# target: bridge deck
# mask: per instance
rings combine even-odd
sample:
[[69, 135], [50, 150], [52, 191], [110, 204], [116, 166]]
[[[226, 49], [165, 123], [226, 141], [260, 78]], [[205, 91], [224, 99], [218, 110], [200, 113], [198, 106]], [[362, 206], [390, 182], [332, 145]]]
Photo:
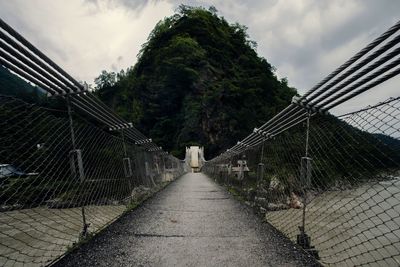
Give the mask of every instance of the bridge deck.
[[271, 227], [260, 219], [247, 207], [236, 200], [222, 188], [205, 175], [198, 173], [189, 173], [180, 178], [139, 208], [129, 213], [113, 224], [101, 234], [75, 252], [67, 256], [59, 262], [57, 266], [162, 266], [310, 266], [317, 264]]

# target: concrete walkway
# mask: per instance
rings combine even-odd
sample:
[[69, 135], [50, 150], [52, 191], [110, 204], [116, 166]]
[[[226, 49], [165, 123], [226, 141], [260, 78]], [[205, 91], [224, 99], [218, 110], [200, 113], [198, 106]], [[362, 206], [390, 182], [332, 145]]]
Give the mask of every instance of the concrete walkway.
[[316, 264], [310, 257], [297, 248], [268, 224], [264, 223], [247, 207], [236, 200], [220, 186], [202, 173], [191, 173], [181, 177], [140, 207], [123, 217], [90, 242], [58, 262], [57, 266], [312, 266]]

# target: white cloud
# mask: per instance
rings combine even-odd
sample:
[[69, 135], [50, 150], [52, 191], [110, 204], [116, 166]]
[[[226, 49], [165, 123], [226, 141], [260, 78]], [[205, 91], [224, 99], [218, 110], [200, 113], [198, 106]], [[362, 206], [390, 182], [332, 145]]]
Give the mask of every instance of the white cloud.
[[[258, 53], [278, 68], [277, 74], [281, 77], [288, 77], [289, 83], [303, 93], [314, 85], [393, 24], [399, 19], [400, 7], [398, 0], [341, 0], [331, 1], [309, 0], [256, 0], [252, 1], [238, 0], [233, 1], [217, 0], [188, 0], [184, 4], [209, 6], [213, 4], [230, 23], [237, 22], [248, 26], [250, 37], [258, 43]], [[174, 9], [181, 3], [175, 0], [164, 1], [150, 0], [73, 0], [69, 1], [35, 0], [26, 1], [22, 0], [0, 0], [0, 16], [7, 22], [56, 62], [78, 79], [90, 82], [104, 69], [118, 70], [134, 65], [137, 53], [156, 23], [165, 17], [173, 14]], [[336, 109], [336, 114], [354, 107], [358, 108], [382, 100], [398, 93], [396, 82], [389, 82], [374, 90], [380, 90], [380, 94], [367, 93], [349, 103]]]
[[136, 56], [151, 30], [158, 21], [166, 16], [173, 14], [173, 5], [167, 2], [149, 2], [138, 12], [132, 9], [127, 9], [124, 5], [98, 4], [81, 1], [54, 1], [50, 0], [16, 1], [6, 1], [0, 0], [0, 16], [8, 23], [68, 72], [78, 79], [90, 82], [104, 69], [112, 69], [117, 70], [131, 66], [136, 62]]

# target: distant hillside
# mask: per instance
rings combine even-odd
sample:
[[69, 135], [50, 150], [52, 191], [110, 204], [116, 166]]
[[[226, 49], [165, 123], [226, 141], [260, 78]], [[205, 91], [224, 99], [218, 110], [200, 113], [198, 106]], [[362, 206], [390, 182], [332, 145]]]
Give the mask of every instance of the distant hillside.
[[0, 95], [14, 96], [29, 102], [40, 102], [44, 95], [44, 93], [38, 88], [31, 85], [22, 79], [12, 73], [0, 65]]
[[390, 147], [395, 150], [400, 151], [400, 140], [389, 136], [388, 135], [380, 134], [373, 134], [374, 137], [379, 140], [386, 145]]
[[289, 87], [286, 80], [278, 80], [271, 65], [265, 59], [258, 56], [255, 50], [256, 44], [248, 39], [245, 26], [237, 24], [229, 24], [223, 17], [219, 17], [214, 8], [206, 9], [181, 6], [178, 13], [159, 22], [150, 34], [139, 55], [137, 64], [126, 72], [117, 74], [104, 71], [96, 80], [99, 97], [128, 120], [134, 122], [146, 135], [150, 136], [167, 150], [172, 150], [175, 155], [182, 157], [185, 145], [196, 144], [205, 145], [208, 159], [223, 149], [230, 146], [285, 107], [296, 93], [295, 89]]

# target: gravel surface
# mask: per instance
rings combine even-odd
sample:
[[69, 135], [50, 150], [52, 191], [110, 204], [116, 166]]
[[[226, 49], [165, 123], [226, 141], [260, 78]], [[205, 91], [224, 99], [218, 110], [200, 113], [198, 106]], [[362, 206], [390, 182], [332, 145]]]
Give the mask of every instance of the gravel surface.
[[127, 214], [106, 229], [86, 244], [57, 262], [54, 266], [320, 266], [315, 261], [272, 227], [254, 214], [252, 210], [232, 197], [228, 192], [205, 175], [200, 173], [190, 173], [181, 177], [138, 208]]

